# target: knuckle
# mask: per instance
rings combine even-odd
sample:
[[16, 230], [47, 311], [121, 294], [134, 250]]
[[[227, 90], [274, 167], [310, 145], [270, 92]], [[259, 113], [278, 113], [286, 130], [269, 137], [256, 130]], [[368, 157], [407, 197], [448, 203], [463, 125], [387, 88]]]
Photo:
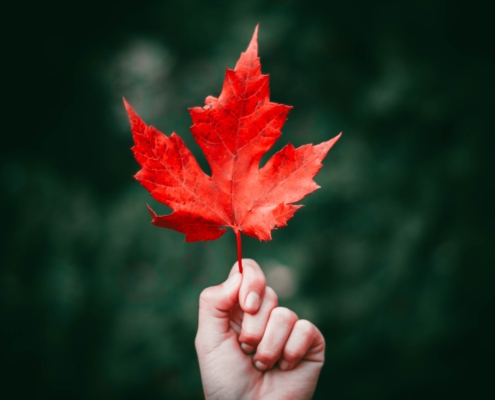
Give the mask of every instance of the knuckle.
[[296, 324], [297, 329], [301, 331], [304, 335], [308, 335], [313, 333], [315, 328], [313, 324], [309, 321], [304, 319], [301, 319], [297, 321]]
[[199, 299], [200, 303], [200, 307], [210, 304], [211, 301], [213, 296], [213, 292], [212, 288], [205, 288], [201, 293]]
[[297, 320], [297, 315], [292, 311], [285, 307], [277, 307], [272, 310], [271, 315], [276, 318], [282, 320]]
[[278, 305], [278, 297], [276, 293], [271, 287], [267, 286], [265, 290], [265, 298], [273, 307], [277, 307]]

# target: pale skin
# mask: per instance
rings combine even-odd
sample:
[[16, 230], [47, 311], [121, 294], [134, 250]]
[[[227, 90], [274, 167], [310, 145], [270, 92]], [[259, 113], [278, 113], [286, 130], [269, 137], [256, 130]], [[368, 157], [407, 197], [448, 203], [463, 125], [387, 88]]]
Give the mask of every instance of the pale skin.
[[200, 295], [199, 323], [195, 343], [199, 361], [204, 392], [206, 399], [211, 400], [253, 399], [286, 400], [311, 399], [324, 361], [325, 341], [319, 330], [307, 320], [299, 319], [295, 313], [285, 307], [278, 307], [278, 299], [273, 289], [267, 286], [265, 276], [257, 263], [249, 259], [243, 259], [243, 274], [239, 273], [237, 263], [233, 267], [227, 280], [223, 284], [205, 289]]

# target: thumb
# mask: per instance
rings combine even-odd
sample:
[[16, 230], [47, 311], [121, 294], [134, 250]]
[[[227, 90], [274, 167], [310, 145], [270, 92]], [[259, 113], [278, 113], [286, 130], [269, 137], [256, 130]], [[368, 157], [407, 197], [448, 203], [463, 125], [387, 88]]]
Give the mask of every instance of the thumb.
[[200, 294], [198, 331], [195, 343], [215, 346], [223, 341], [230, 328], [230, 310], [234, 308], [238, 301], [238, 297], [242, 279], [242, 275], [238, 272], [230, 275], [228, 279], [220, 285], [207, 288]]

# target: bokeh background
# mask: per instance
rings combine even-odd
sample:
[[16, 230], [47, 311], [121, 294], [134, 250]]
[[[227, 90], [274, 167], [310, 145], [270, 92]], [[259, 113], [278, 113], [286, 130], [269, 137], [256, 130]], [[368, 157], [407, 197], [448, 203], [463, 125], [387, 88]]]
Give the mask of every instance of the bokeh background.
[[121, 98], [126, 97], [146, 121], [168, 134], [177, 130], [207, 171], [206, 161], [190, 135], [188, 107], [203, 105], [206, 96], [219, 94], [226, 66], [231, 68], [246, 47], [256, 24], [260, 23], [260, 53], [264, 72], [271, 74], [271, 100], [295, 106], [271, 155], [289, 141], [296, 146], [324, 141], [344, 131], [316, 179], [322, 188], [301, 202], [306, 206], [267, 244], [244, 238], [244, 254], [259, 261], [282, 303], [319, 326], [327, 341], [327, 357], [315, 399], [389, 399], [478, 398], [493, 386], [494, 245], [493, 150], [493, 64], [490, 13], [472, 2], [426, 1], [208, 1], [89, 1], [81, 2], [28, 2], [3, 15], [16, 26], [3, 40], [4, 87], [11, 89], [5, 97], [0, 165], [2, 220], [0, 283], [2, 398], [154, 399], [201, 399], [202, 392], [194, 345], [198, 296], [203, 288], [223, 281], [236, 258], [232, 232], [215, 242], [183, 243], [183, 235], [151, 226], [145, 203], [165, 212], [131, 176], [139, 169], [130, 151], [132, 141]]

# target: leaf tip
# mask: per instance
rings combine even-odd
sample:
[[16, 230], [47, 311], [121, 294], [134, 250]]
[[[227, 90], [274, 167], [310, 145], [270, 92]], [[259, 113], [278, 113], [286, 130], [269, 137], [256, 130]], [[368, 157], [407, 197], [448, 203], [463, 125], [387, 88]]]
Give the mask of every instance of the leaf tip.
[[134, 121], [140, 120], [140, 119], [136, 112], [132, 107], [127, 101], [124, 97], [123, 100], [123, 101], [129, 120], [131, 123], [131, 129], [132, 129], [136, 122]]
[[157, 215], [151, 208], [147, 203], [146, 206], [152, 218], [152, 223], [153, 223], [155, 219], [157, 216]]
[[340, 132], [337, 136], [330, 140], [329, 140], [328, 144], [329, 142], [329, 149], [339, 140], [342, 135], [342, 132]]
[[132, 107], [130, 105], [127, 100], [126, 100], [124, 96], [122, 99], [127, 112], [129, 113], [132, 110], [133, 111]]
[[340, 132], [339, 135], [338, 135], [331, 139], [325, 142], [319, 144], [319, 145], [315, 146], [315, 147], [320, 149], [319, 150], [323, 156], [323, 158], [325, 157], [328, 152], [340, 138], [342, 134], [342, 132]]
[[258, 35], [259, 23], [258, 23], [255, 28], [252, 38], [246, 51], [246, 53], [251, 52], [253, 52], [256, 56], [258, 52]]

